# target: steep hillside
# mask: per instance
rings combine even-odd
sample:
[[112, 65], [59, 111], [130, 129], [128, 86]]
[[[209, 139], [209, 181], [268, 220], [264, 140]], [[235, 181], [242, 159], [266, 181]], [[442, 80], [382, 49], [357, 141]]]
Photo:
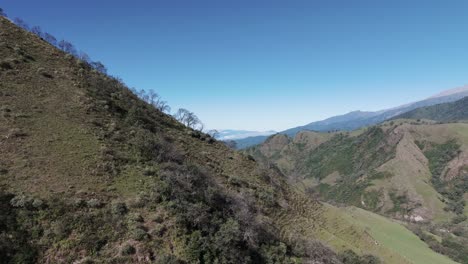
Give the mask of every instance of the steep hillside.
[[448, 121], [467, 120], [468, 118], [468, 96], [462, 99], [454, 102], [448, 103], [439, 104], [431, 106], [419, 108], [409, 112], [400, 115], [395, 118], [420, 119], [428, 119], [432, 120], [448, 122]]
[[[390, 237], [402, 243], [391, 231], [368, 232], [371, 223], [356, 223], [350, 213], [307, 197], [302, 191], [288, 185], [285, 177], [274, 168], [263, 168], [250, 157], [234, 151], [205, 134], [188, 128], [138, 98], [118, 79], [101, 74], [82, 61], [60, 51], [34, 35], [18, 28], [4, 18], [0, 18], [0, 200], [0, 263], [379, 263], [378, 258], [388, 263], [424, 263], [416, 254], [398, 251], [394, 244], [387, 243], [381, 238]], [[414, 251], [427, 256], [434, 263], [452, 263], [449, 259], [433, 252], [423, 243], [416, 243]], [[398, 230], [417, 241], [407, 229], [399, 225]]]
[[[246, 150], [246, 152], [262, 162], [273, 163], [294, 182], [311, 195], [333, 203], [353, 205], [410, 223], [418, 223], [417, 225], [442, 225], [449, 233], [464, 230], [456, 236], [458, 245], [466, 244], [468, 240], [465, 204], [468, 200], [468, 173], [467, 169], [468, 143], [468, 125], [463, 123], [445, 124], [399, 120], [395, 120], [375, 127], [350, 133], [329, 133], [320, 135], [328, 139], [319, 144], [300, 148], [286, 136], [282, 135], [284, 144], [273, 147], [271, 138], [263, 144]], [[318, 133], [305, 131], [300, 134], [309, 134], [309, 137], [316, 138]], [[462, 257], [453, 253], [451, 257], [462, 262]], [[468, 253], [466, 246], [461, 252]], [[453, 237], [445, 235], [445, 240]], [[436, 242], [432, 247], [439, 248]], [[290, 149], [296, 149], [291, 153]]]
[[207, 135], [187, 128], [139, 99], [117, 79], [102, 75], [83, 62], [54, 48], [34, 35], [16, 27], [6, 19], [0, 18], [0, 106], [0, 179], [1, 191], [0, 258], [2, 263], [133, 263], [137, 262], [174, 263], [288, 263], [317, 261], [321, 263], [340, 263], [339, 257], [332, 251], [311, 237], [291, 236], [288, 229], [281, 229], [285, 237], [277, 235], [276, 213], [285, 213], [297, 202], [305, 203], [310, 212], [320, 213], [320, 204], [294, 193], [285, 183], [281, 174], [258, 167], [255, 162], [215, 141]]
[[[313, 238], [321, 238], [318, 230], [332, 230], [324, 215], [324, 206], [289, 187], [281, 174], [273, 170], [263, 169], [244, 155], [234, 152], [204, 134], [187, 128], [139, 99], [117, 79], [102, 75], [83, 62], [54, 48], [34, 35], [16, 27], [6, 19], [0, 18], [0, 103], [1, 107], [0, 126], [0, 200], [0, 258], [2, 263], [151, 263], [296, 263], [300, 262], [339, 263], [347, 260]], [[343, 241], [334, 249], [340, 252], [353, 249], [359, 254], [373, 253], [401, 259], [399, 255], [385, 249], [370, 248], [365, 239], [357, 246], [338, 237], [350, 232], [361, 234], [357, 238], [366, 236], [363, 231], [349, 225], [344, 233], [335, 233], [336, 240]], [[308, 233], [296, 232], [299, 226], [307, 229]], [[288, 226], [289, 219], [295, 219], [296, 226]], [[338, 245], [332, 241], [323, 241], [332, 246]]]

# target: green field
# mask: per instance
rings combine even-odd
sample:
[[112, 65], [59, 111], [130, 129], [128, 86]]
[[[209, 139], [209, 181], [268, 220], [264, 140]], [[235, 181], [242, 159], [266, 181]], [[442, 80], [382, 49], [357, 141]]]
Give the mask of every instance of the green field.
[[[365, 229], [380, 247], [384, 247], [397, 253], [410, 263], [432, 264], [456, 263], [447, 257], [434, 252], [422, 241], [415, 235], [401, 224], [376, 214], [354, 207], [349, 207], [343, 210], [351, 217], [347, 218], [352, 221], [356, 225]], [[384, 263], [397, 263], [390, 259], [386, 259]]]

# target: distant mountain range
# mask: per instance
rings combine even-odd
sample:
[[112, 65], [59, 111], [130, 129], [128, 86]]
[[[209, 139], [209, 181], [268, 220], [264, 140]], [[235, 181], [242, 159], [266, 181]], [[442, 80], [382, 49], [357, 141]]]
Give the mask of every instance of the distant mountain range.
[[219, 134], [216, 138], [219, 140], [233, 140], [251, 137], [264, 136], [268, 136], [277, 133], [276, 131], [256, 131], [240, 130], [236, 130], [229, 129], [225, 130], [218, 130]]
[[[418, 108], [440, 104], [442, 103], [453, 102], [468, 96], [468, 85], [465, 86], [447, 90], [423, 100], [384, 110], [373, 112], [355, 111], [342, 115], [331, 117], [327, 119], [310, 123], [306, 125], [292, 128], [279, 132], [281, 134], [285, 134], [289, 136], [294, 136], [297, 132], [306, 130], [323, 132], [339, 130], [344, 131], [351, 131], [363, 127], [376, 124], [413, 110]], [[256, 136], [254, 137], [240, 138], [236, 140], [237, 146], [240, 149], [255, 145], [262, 143], [266, 140], [267, 136]]]
[[419, 108], [402, 114], [395, 117], [396, 118], [421, 119], [428, 119], [438, 121], [442, 121], [446, 122], [458, 120], [468, 120], [468, 96], [454, 102], [445, 103]]

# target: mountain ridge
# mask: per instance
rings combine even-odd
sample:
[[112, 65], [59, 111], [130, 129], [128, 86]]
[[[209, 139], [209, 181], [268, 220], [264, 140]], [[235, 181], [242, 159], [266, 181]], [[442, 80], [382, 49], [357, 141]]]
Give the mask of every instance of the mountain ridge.
[[[279, 132], [290, 136], [294, 136], [298, 132], [302, 130], [307, 130], [324, 132], [336, 130], [346, 131], [350, 131], [371, 125], [377, 124], [384, 121], [404, 113], [421, 107], [434, 105], [442, 103], [451, 102], [458, 100], [468, 95], [468, 86], [461, 87], [447, 90], [423, 100], [414, 102], [391, 108], [373, 112], [356, 110], [343, 115], [334, 116], [320, 121], [316, 121], [305, 125], [292, 128]], [[261, 143], [268, 137], [256, 137], [254, 138], [247, 138], [236, 140], [237, 144], [240, 149]]]

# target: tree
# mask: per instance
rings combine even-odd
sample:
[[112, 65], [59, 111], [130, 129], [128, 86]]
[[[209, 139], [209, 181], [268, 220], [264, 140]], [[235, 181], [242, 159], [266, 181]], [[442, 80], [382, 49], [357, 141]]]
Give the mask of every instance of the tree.
[[52, 45], [55, 46], [57, 46], [57, 39], [52, 35], [46, 32], [45, 31], [43, 39]]
[[20, 18], [15, 18], [14, 21], [15, 24], [20, 27], [26, 30], [29, 30], [29, 26], [25, 21]]
[[43, 37], [43, 34], [41, 28], [38, 26], [34, 26], [33, 28], [32, 26], [31, 32], [41, 38]]
[[218, 138], [219, 136], [219, 132], [215, 129], [211, 129], [213, 130], [210, 130], [206, 133], [209, 135], [214, 138]]
[[86, 53], [82, 51], [80, 51], [79, 56], [78, 55], [79, 59], [80, 59], [84, 62], [89, 63], [91, 61], [90, 58], [87, 53]]
[[201, 122], [197, 116], [192, 112], [186, 109], [180, 108], [176, 113], [174, 116], [178, 121], [190, 128], [195, 129], [197, 125], [201, 124]]
[[99, 72], [104, 73], [102, 74], [107, 74], [107, 70], [104, 64], [99, 61], [95, 61], [97, 62], [91, 62], [91, 66]]
[[58, 47], [63, 51], [72, 55], [76, 56], [77, 54], [75, 47], [70, 42], [63, 40], [62, 40], [58, 43]]
[[171, 108], [170, 107], [167, 103], [167, 101], [162, 100], [162, 98], [152, 89], [150, 89], [148, 93], [148, 94], [142, 96], [142, 100], [143, 99], [156, 108], [162, 112], [170, 112]]
[[0, 10], [0, 16], [7, 17], [7, 15], [1, 7]]
[[159, 96], [153, 89], [150, 89], [148, 93], [148, 103], [156, 107], [156, 104], [160, 97]]
[[156, 108], [162, 112], [169, 113], [171, 111], [171, 107], [167, 104], [167, 101], [159, 100], [156, 106]]

